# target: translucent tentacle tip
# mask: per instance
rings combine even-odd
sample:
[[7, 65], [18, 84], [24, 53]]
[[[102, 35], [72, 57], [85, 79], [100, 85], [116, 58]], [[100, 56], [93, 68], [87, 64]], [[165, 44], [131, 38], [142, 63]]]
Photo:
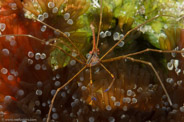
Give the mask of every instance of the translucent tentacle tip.
[[109, 91], [109, 89], [107, 89], [103, 92], [105, 92]]
[[98, 100], [94, 97], [93, 97], [90, 99], [94, 101], [95, 99], [95, 101]]

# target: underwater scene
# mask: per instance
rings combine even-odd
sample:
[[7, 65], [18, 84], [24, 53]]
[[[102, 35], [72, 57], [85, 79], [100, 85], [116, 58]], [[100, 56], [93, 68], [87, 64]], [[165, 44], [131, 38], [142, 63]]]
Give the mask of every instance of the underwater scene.
[[0, 0], [0, 122], [184, 122], [184, 19], [184, 0]]

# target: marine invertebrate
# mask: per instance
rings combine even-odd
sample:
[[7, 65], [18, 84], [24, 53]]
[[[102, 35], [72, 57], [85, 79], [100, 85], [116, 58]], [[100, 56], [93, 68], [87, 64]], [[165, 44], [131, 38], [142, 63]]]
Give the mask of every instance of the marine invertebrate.
[[[13, 113], [19, 113], [18, 116], [23, 117], [33, 117], [40, 121], [45, 121], [48, 116], [47, 114], [49, 107], [52, 112], [52, 120], [101, 121], [99, 120], [112, 121], [119, 121], [128, 119], [134, 121], [138, 118], [143, 121], [152, 120], [159, 120], [154, 116], [163, 115], [164, 120], [177, 117], [172, 115], [175, 111], [170, 107], [161, 87], [157, 82], [156, 77], [152, 69], [143, 64], [143, 65], [125, 60], [113, 60], [113, 62], [105, 64], [108, 70], [113, 73], [116, 79], [112, 87], [108, 92], [104, 92], [112, 82], [111, 76], [106, 71], [103, 67], [96, 66], [92, 68], [93, 80], [93, 84], [90, 86], [90, 74], [88, 69], [77, 77], [75, 78], [73, 82], [66, 86], [58, 93], [53, 108], [51, 106], [51, 99], [55, 94], [57, 89], [73, 76], [74, 76], [81, 67], [80, 63], [75, 63], [78, 61], [83, 62], [77, 54], [77, 50], [70, 48], [74, 46], [67, 41], [67, 36], [63, 37], [61, 31], [59, 35], [56, 25], [50, 21], [58, 15], [52, 12], [57, 10], [51, 7], [49, 16], [54, 16], [51, 20], [49, 18], [44, 21], [41, 21], [37, 18], [39, 22], [36, 22], [36, 31], [41, 33], [31, 33], [35, 29], [21, 24], [32, 31], [25, 33], [8, 32], [8, 34], [14, 33], [14, 37], [17, 42], [24, 38], [29, 40], [25, 46], [29, 45], [33, 49], [29, 49], [26, 51], [21, 51], [24, 53], [11, 53], [12, 55], [19, 54], [23, 54], [19, 60], [23, 62], [14, 69], [21, 68], [18, 71], [18, 78], [20, 78], [20, 87], [25, 90], [17, 90], [18, 97], [13, 94], [8, 94], [16, 97], [17, 101], [9, 102], [11, 103], [5, 102], [9, 97], [4, 97], [6, 98], [3, 102], [7, 103], [3, 109], [11, 111], [10, 115], [16, 117]], [[113, 51], [106, 57], [110, 58], [128, 54], [128, 53], [137, 52], [148, 47], [153, 48], [155, 47], [146, 45], [143, 49], [141, 41], [145, 40], [140, 35], [140, 31], [134, 32], [127, 37], [124, 44], [122, 40], [125, 33], [131, 29], [131, 18], [126, 21], [130, 23], [128, 27], [122, 22], [122, 18], [115, 18], [116, 26], [112, 21], [108, 21], [113, 25], [103, 27], [103, 22], [102, 24], [102, 31], [97, 32], [100, 42], [99, 44], [100, 56], [103, 56], [108, 48], [111, 48], [111, 44], [115, 44], [120, 46]], [[169, 85], [165, 84], [171, 98], [174, 103], [178, 103], [179, 107], [175, 106], [174, 110], [181, 111], [183, 110], [182, 105], [183, 99], [173, 95], [175, 93], [180, 93], [176, 88], [171, 90]], [[157, 66], [164, 67], [159, 61], [165, 59], [165, 58], [155, 56], [154, 53], [148, 53], [153, 56], [147, 55], [135, 56], [136, 59], [144, 59], [152, 63], [155, 67]], [[167, 74], [163, 72], [162, 68], [156, 68], [163, 82]], [[10, 71], [9, 64], [5, 67], [4, 63], [0, 63], [4, 66], [0, 69], [2, 73], [6, 73], [7, 69]], [[17, 102], [18, 111], [12, 111], [10, 106]], [[2, 45], [3, 50], [2, 51], [3, 55], [7, 54], [8, 45]], [[29, 4], [26, 6], [26, 0], [24, 4], [28, 9], [33, 4], [32, 1], [27, 1]], [[95, 30], [101, 29], [98, 25], [94, 21]], [[40, 44], [41, 38], [43, 38], [48, 42], [46, 43]], [[23, 22], [33, 22], [34, 18], [31, 18], [31, 20], [27, 19]], [[2, 33], [3, 35], [10, 30], [7, 27]], [[147, 111], [149, 113], [145, 118], [141, 118]], [[8, 56], [8, 60], [16, 59], [12, 56]], [[87, 34], [92, 35], [90, 30], [86, 29]], [[48, 37], [42, 37], [47, 31]], [[88, 35], [84, 35], [84, 40], [88, 39]], [[4, 78], [8, 78], [11, 80], [12, 76], [9, 75]], [[95, 100], [91, 99], [92, 94], [97, 99]], [[181, 51], [168, 51], [173, 53], [176, 52], [181, 53]], [[70, 35], [69, 39], [76, 39]], [[65, 49], [65, 53], [62, 53], [61, 49]], [[63, 59], [56, 57], [59, 55], [64, 58]], [[175, 96], [180, 102], [174, 100]], [[13, 75], [16, 75], [16, 71], [12, 72]], [[46, 32], [42, 32], [46, 26]], [[132, 41], [130, 40], [137, 40], [137, 43]], [[86, 49], [89, 50], [87, 42]], [[65, 61], [69, 56], [71, 59]], [[89, 24], [86, 24], [87, 28], [89, 28]], [[71, 25], [71, 29], [76, 27]], [[122, 27], [125, 32], [121, 32]], [[7, 81], [3, 79], [3, 84]], [[50, 60], [52, 57], [57, 59]], [[84, 29], [78, 29], [79, 32]], [[1, 42], [5, 41], [3, 37]], [[60, 59], [63, 62], [58, 63]], [[141, 114], [136, 114], [136, 112], [140, 112]], [[52, 1], [49, 5], [53, 5]], [[61, 27], [57, 27], [63, 31]], [[64, 15], [59, 18], [64, 18]], [[55, 51], [50, 52], [50, 49]], [[136, 118], [132, 115], [137, 115]], [[28, 99], [33, 98], [32, 101]], [[152, 113], [156, 110], [155, 114]], [[46, 3], [46, 7], [49, 2]], [[119, 26], [117, 23], [119, 20]], [[18, 45], [20, 48], [22, 45]], [[88, 62], [89, 65], [92, 62]], [[30, 108], [25, 110], [24, 108]], [[33, 25], [29, 23], [28, 25]], [[68, 33], [65, 34], [69, 36]], [[35, 45], [33, 42], [34, 39]]]

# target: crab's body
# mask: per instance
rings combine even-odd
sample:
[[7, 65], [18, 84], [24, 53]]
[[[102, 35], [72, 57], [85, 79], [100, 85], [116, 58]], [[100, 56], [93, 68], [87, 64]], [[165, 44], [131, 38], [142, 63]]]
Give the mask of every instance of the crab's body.
[[89, 55], [91, 56], [89, 56], [86, 63], [88, 67], [93, 66], [95, 66], [100, 63], [100, 60], [97, 52], [91, 52], [93, 53]]

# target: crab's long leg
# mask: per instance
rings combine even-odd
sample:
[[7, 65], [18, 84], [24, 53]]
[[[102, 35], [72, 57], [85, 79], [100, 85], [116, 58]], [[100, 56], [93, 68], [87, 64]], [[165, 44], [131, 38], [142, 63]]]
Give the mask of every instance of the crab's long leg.
[[98, 34], [97, 38], [96, 49], [98, 49], [99, 39], [101, 29], [102, 21], [103, 8], [102, 3], [104, 1], [100, 0], [100, 18], [98, 30]]
[[67, 85], [76, 77], [85, 69], [86, 69], [87, 65], [86, 65], [79, 71], [70, 79], [63, 85], [56, 90], [56, 92], [53, 97], [51, 101], [51, 102], [48, 114], [47, 121], [48, 122], [49, 122], [51, 113], [55, 99], [59, 91], [65, 87]]
[[95, 51], [97, 51], [96, 45], [95, 32], [95, 28], [91, 23], [90, 27], [93, 35], [93, 46], [91, 54]]
[[148, 48], [148, 49], [143, 50], [138, 52], [132, 53], [125, 55], [120, 56], [113, 58], [101, 60], [102, 63], [116, 61], [116, 60], [120, 60], [120, 59], [128, 57], [138, 55], [146, 52], [150, 52], [165, 53], [184, 53], [184, 50], [179, 50], [181, 51], [177, 50], [165, 50], [151, 49]]
[[[40, 39], [34, 36], [27, 34], [3, 34], [5, 35], [0, 35], [0, 37], [12, 36], [23, 37], [28, 37], [36, 40], [42, 43], [42, 44], [46, 44], [45, 40]], [[81, 61], [71, 55], [64, 50], [60, 47], [56, 45], [49, 43], [48, 44], [49, 46], [57, 48], [70, 57], [77, 61], [78, 63], [83, 64], [85, 63]]]
[[115, 82], [115, 78], [113, 74], [101, 63], [100, 64], [108, 73], [112, 78], [112, 81], [108, 87], [105, 91], [106, 93], [109, 89], [110, 91], [110, 89], [114, 83]]
[[86, 60], [86, 59], [80, 52], [76, 46], [68, 36], [64, 33], [58, 29], [55, 28], [51, 26], [44, 22], [37, 19], [37, 21], [38, 21], [44, 25], [48, 26], [49, 28], [60, 33], [61, 34], [70, 42], [79, 55], [85, 62]]

